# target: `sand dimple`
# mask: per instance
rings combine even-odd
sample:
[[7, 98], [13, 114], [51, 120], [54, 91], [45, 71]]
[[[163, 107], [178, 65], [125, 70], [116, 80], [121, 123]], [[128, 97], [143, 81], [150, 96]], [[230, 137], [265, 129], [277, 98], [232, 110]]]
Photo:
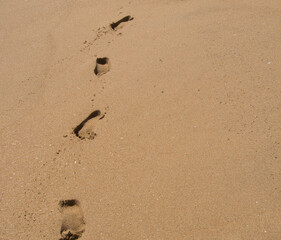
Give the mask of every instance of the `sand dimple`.
[[61, 234], [61, 236], [60, 240], [72, 240], [80, 238], [85, 230], [85, 222], [84, 217], [79, 201], [75, 199], [71, 199], [73, 200], [62, 200], [59, 202], [60, 210], [63, 216], [60, 234]]

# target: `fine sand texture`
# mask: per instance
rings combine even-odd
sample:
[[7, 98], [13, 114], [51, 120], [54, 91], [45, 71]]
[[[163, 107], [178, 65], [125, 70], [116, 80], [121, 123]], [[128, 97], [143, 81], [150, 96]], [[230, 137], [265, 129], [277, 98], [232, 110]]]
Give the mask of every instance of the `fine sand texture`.
[[102, 1], [92, 0], [1, 0], [0, 5], [0, 168], [0, 240], [7, 240], [173, 240], [281, 240], [281, 0], [106, 0]]

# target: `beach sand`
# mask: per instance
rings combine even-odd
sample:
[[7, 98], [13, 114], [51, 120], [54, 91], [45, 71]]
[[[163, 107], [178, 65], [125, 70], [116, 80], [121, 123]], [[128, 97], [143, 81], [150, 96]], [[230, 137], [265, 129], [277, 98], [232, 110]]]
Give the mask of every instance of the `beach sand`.
[[[109, 240], [131, 239], [168, 240], [172, 239], [215, 240], [279, 240], [281, 235], [281, 33], [281, 6], [279, 0], [235, 0], [231, 1], [213, 0], [162, 0], [50, 1], [15, 0], [0, 2], [0, 102], [0, 159], [1, 169], [0, 240], [60, 239], [68, 228], [75, 228], [82, 240], [104, 239]], [[108, 58], [110, 64], [101, 59], [100, 74], [95, 71], [97, 58]], [[127, 16], [131, 17], [113, 29], [109, 25]]]

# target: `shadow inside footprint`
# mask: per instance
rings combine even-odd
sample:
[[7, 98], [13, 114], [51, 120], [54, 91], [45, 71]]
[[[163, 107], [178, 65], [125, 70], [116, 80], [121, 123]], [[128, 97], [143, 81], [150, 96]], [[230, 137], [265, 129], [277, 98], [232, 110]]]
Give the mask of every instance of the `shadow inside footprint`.
[[97, 110], [93, 112], [84, 120], [77, 126], [74, 128], [73, 132], [77, 137], [81, 138], [81, 136], [79, 134], [80, 131], [89, 120], [98, 116], [100, 116], [101, 112], [98, 110]]
[[112, 22], [114, 23], [110, 24], [110, 26], [114, 31], [121, 23], [130, 21], [134, 19], [134, 18], [129, 15], [125, 17], [116, 22]]
[[74, 240], [80, 238], [85, 230], [85, 225], [84, 216], [78, 200], [74, 199], [70, 200], [62, 200], [59, 202], [60, 210], [61, 214], [62, 213], [63, 217], [60, 234], [61, 234], [61, 236], [60, 240]]

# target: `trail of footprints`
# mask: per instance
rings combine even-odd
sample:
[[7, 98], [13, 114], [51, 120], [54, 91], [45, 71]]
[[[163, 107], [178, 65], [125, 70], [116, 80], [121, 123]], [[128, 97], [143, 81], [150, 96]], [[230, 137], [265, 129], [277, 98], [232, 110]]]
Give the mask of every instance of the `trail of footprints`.
[[[60, 233], [61, 237], [60, 240], [74, 240], [80, 238], [85, 230], [85, 221], [80, 202], [76, 199], [71, 199], [69, 200], [61, 200], [59, 203], [59, 210], [62, 215], [62, 221]], [[95, 110], [79, 124], [73, 129], [73, 134], [80, 139], [86, 139], [93, 140], [97, 135], [95, 128], [96, 124], [105, 117], [106, 113], [102, 114], [100, 110]], [[105, 57], [101, 58], [97, 58], [94, 73], [98, 76], [105, 74], [110, 70], [111, 64], [109, 58]], [[122, 27], [123, 24], [134, 19], [130, 16], [126, 16], [118, 21], [110, 24], [110, 29], [115, 31]], [[108, 31], [103, 27], [104, 31], [98, 31], [97, 36], [93, 41], [88, 44], [88, 46], [93, 44], [93, 42]]]

